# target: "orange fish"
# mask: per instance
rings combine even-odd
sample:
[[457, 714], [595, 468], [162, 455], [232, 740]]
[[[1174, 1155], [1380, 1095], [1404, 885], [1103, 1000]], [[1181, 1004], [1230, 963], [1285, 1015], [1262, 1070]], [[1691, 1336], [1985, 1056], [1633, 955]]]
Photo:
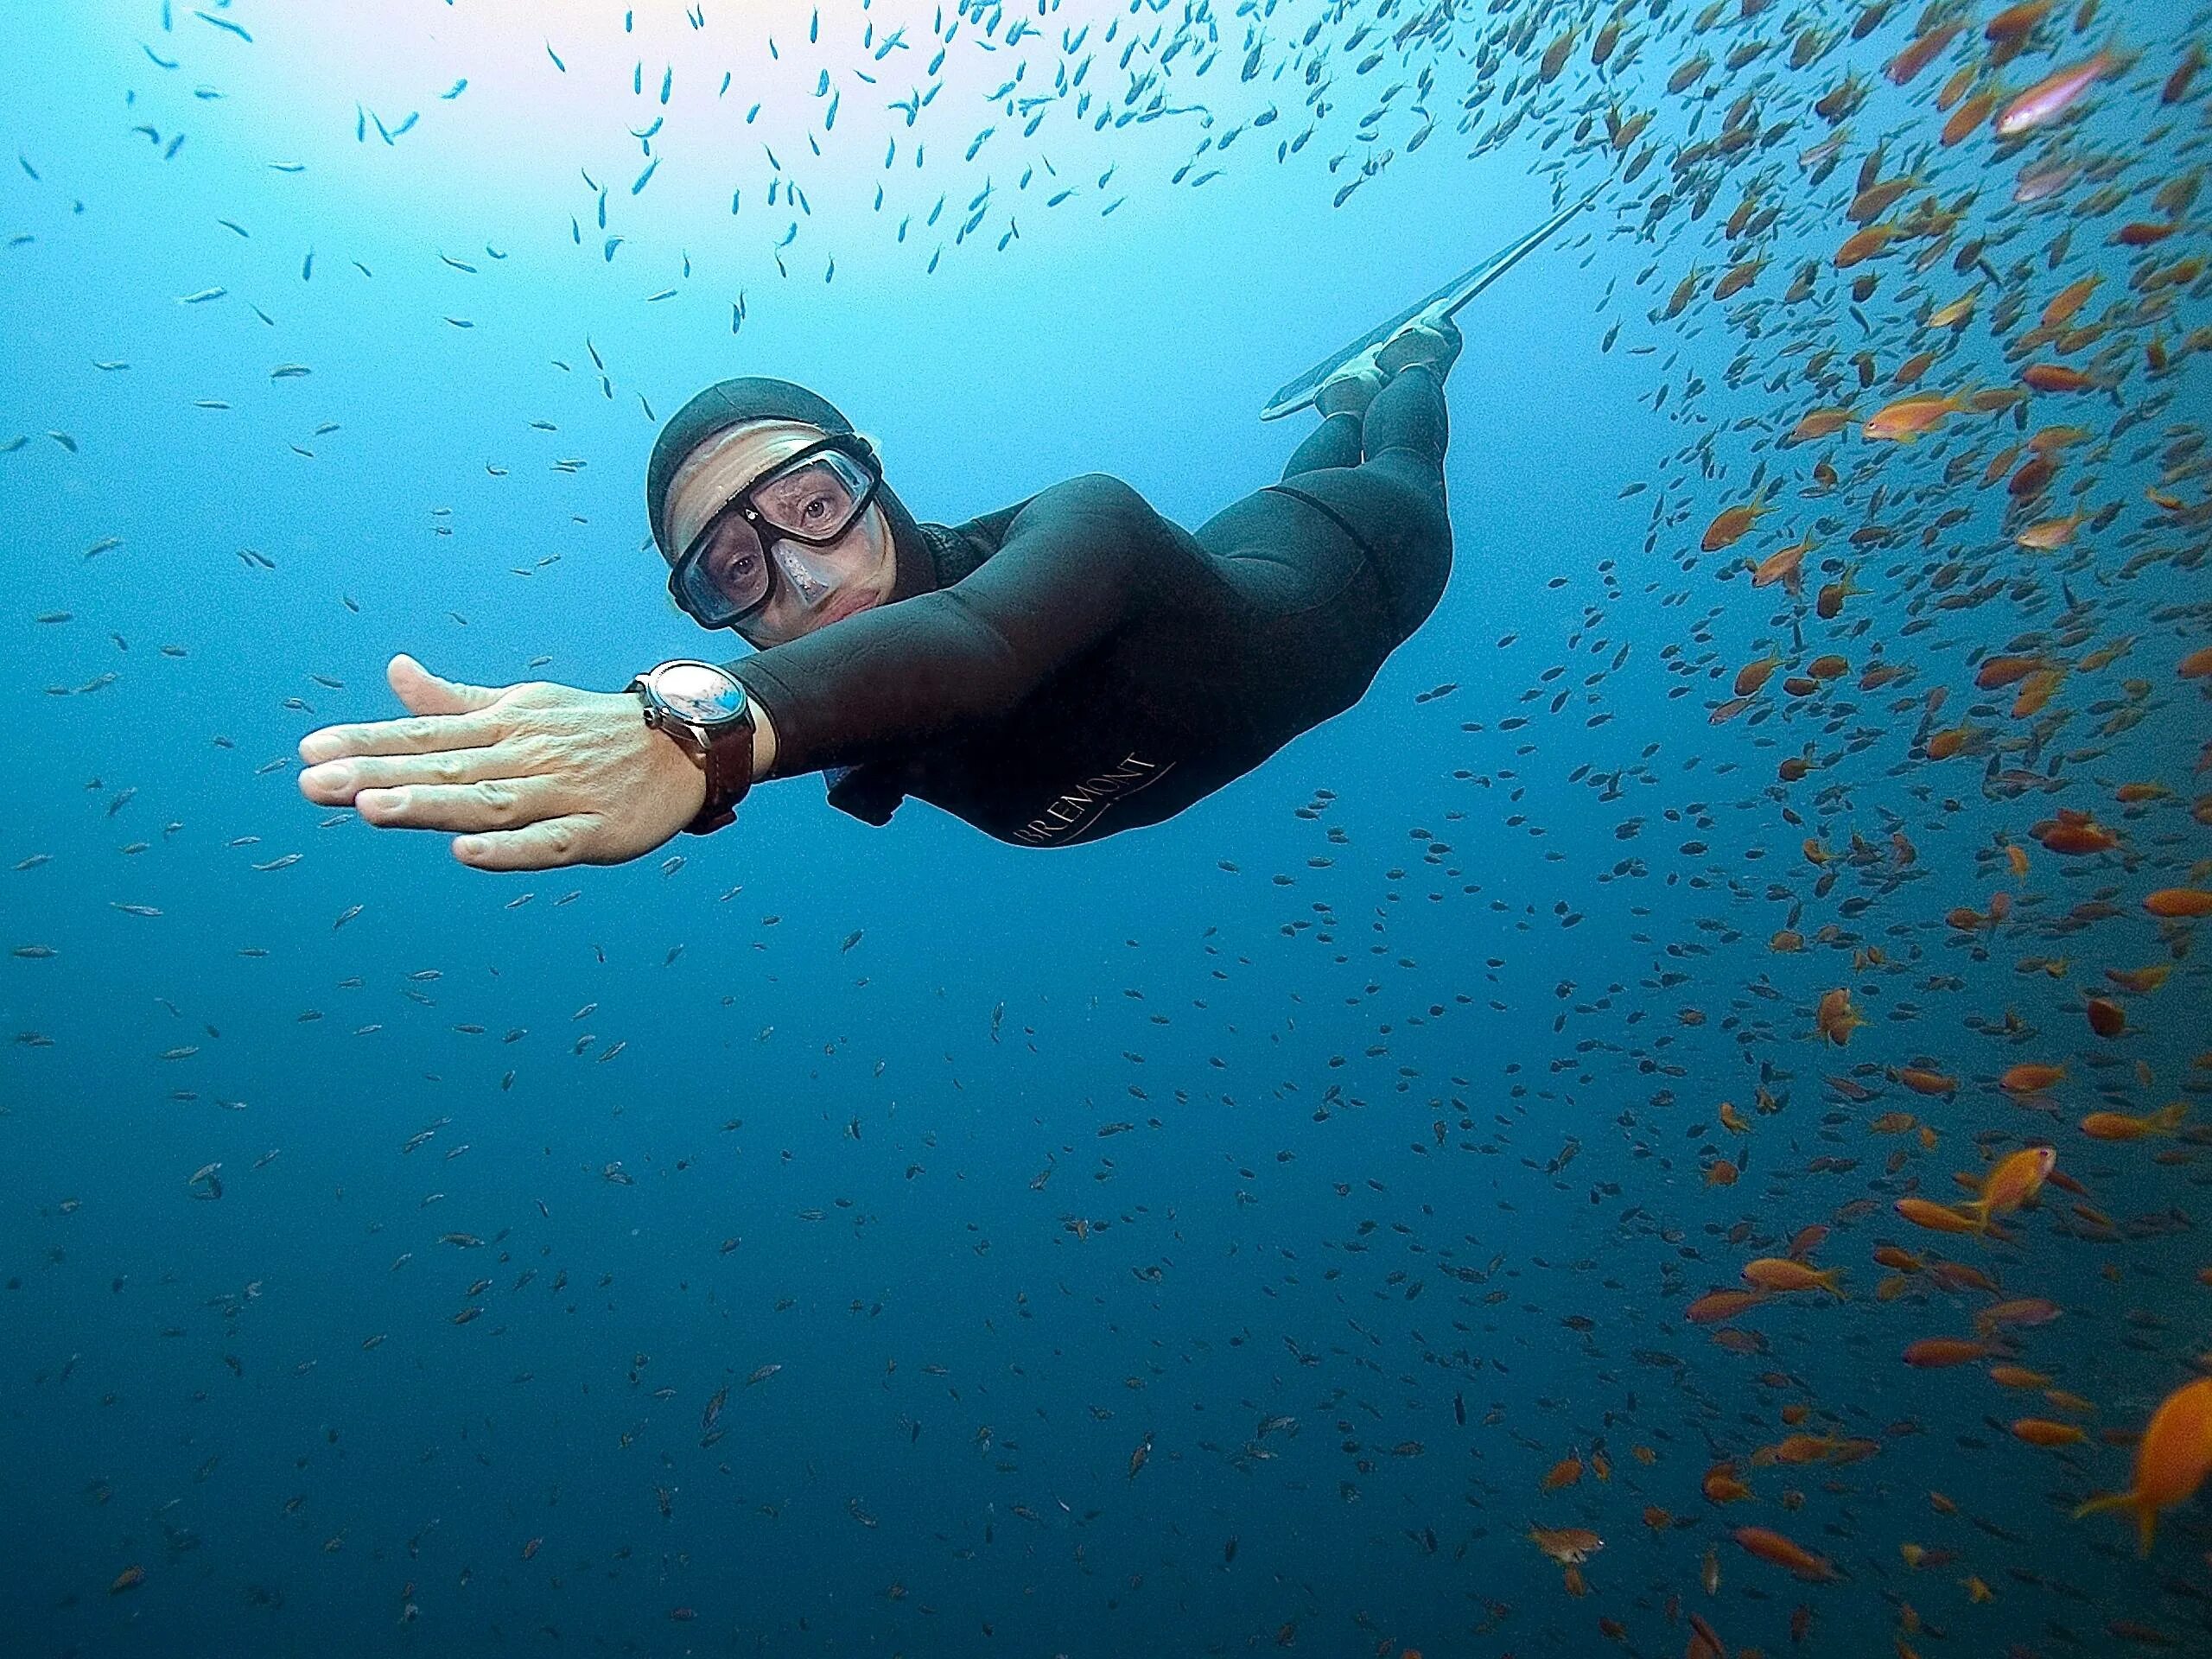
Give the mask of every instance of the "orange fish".
[[1702, 550], [1708, 552], [1720, 550], [1732, 545], [1752, 528], [1759, 518], [1770, 510], [1766, 504], [1766, 492], [1763, 489], [1751, 501], [1727, 508], [1716, 516], [1706, 530], [1700, 543]]
[[1942, 423], [1946, 416], [1967, 408], [1974, 392], [1969, 389], [1948, 396], [1922, 392], [1891, 401], [1863, 423], [1860, 434], [1865, 440], [1910, 442]]
[[1802, 416], [1783, 442], [1791, 444], [1812, 441], [1834, 435], [1849, 423], [1854, 413], [1849, 407], [1829, 406], [1813, 409]]
[[2018, 1094], [2038, 1092], [2064, 1080], [2067, 1074], [2065, 1065], [2031, 1063], [2022, 1063], [2008, 1069], [1999, 1078], [1999, 1086], [2008, 1092]]
[[2028, 365], [2021, 372], [2020, 379], [2027, 385], [2037, 391], [2050, 392], [2077, 391], [2090, 389], [2094, 384], [2086, 373], [2065, 365], [2035, 363]]
[[2056, 329], [2072, 318], [2087, 301], [2102, 277], [2094, 273], [2078, 279], [2063, 289], [2049, 302], [2042, 315], [2041, 324], [2044, 328]]
[[1764, 684], [1782, 659], [1777, 656], [1770, 656], [1745, 664], [1738, 671], [1734, 682], [1734, 692], [1737, 696], [1748, 697], [1756, 694]]
[[147, 1577], [143, 1566], [133, 1565], [123, 1569], [110, 1584], [108, 1594], [119, 1595], [143, 1584]]
[[1736, 1529], [1732, 1535], [1740, 1547], [1760, 1560], [1779, 1566], [1808, 1580], [1826, 1581], [1839, 1576], [1832, 1562], [1808, 1551], [1783, 1535], [1764, 1529], [1749, 1526]]
[[1925, 752], [1930, 760], [1943, 760], [1969, 751], [1970, 747], [1986, 735], [1986, 730], [1967, 723], [1931, 734], [1926, 741]]
[[2122, 989], [2139, 995], [2145, 995], [2158, 989], [2171, 974], [2173, 965], [2170, 962], [2135, 969], [2105, 969], [2104, 973], [2107, 980]]
[[1885, 73], [1894, 85], [1904, 86], [1918, 75], [1964, 28], [1963, 22], [1955, 21], [1929, 29], [1909, 42], [1886, 67]]
[[1895, 1209], [1904, 1219], [1929, 1230], [1963, 1234], [1976, 1231], [1974, 1224], [1955, 1209], [1922, 1198], [1908, 1196], [1896, 1201]]
[[1979, 284], [1964, 295], [1932, 311], [1928, 318], [1926, 326], [1937, 328], [1949, 327], [1971, 320], [1981, 289]]
[[1984, 27], [1985, 38], [1995, 47], [2018, 46], [2052, 9], [2056, 0], [2023, 0], [1995, 14]]
[[1746, 1282], [1766, 1291], [1783, 1293], [1824, 1290], [1840, 1300], [1846, 1299], [1837, 1282], [1843, 1270], [1836, 1268], [1818, 1272], [1801, 1262], [1785, 1258], [1769, 1257], [1754, 1260], [1745, 1266], [1741, 1274]]
[[1579, 1528], [1547, 1529], [1532, 1526], [1527, 1535], [1547, 1556], [1563, 1566], [1578, 1566], [1604, 1547], [1602, 1537], [1593, 1530]]
[[1955, 1077], [1919, 1067], [1908, 1066], [1892, 1069], [1895, 1078], [1914, 1091], [1925, 1096], [1947, 1097], [1955, 1093], [1959, 1080]]
[[1557, 1490], [1578, 1483], [1582, 1477], [1584, 1465], [1578, 1453], [1571, 1453], [1568, 1457], [1555, 1464], [1541, 1482], [1541, 1490], [1548, 1491]]
[[1750, 1490], [1737, 1476], [1732, 1460], [1713, 1465], [1702, 1478], [1701, 1489], [1703, 1495], [1709, 1502], [1718, 1504], [1749, 1499], [1751, 1496]]
[[1954, 147], [1973, 135], [1987, 119], [1996, 103], [1998, 90], [1993, 86], [1980, 91], [1954, 109], [1938, 134], [1943, 147]]
[[2190, 888], [2168, 888], [2152, 892], [2143, 900], [2143, 908], [2152, 915], [2169, 918], [2212, 917], [2212, 891]]
[[1887, 220], [1868, 225], [1847, 237], [1833, 257], [1833, 264], [1838, 270], [1849, 269], [1878, 255], [1902, 232], [1899, 226]]
[[2060, 1318], [2063, 1312], [2056, 1304], [2044, 1297], [2008, 1298], [1983, 1308], [1975, 1316], [1976, 1331], [1987, 1337], [2004, 1325], [2032, 1326], [2048, 1324]]
[[2161, 1402], [2138, 1443], [2133, 1485], [2126, 1491], [2094, 1497], [2074, 1511], [2076, 1517], [2103, 1510], [2125, 1509], [2135, 1514], [2141, 1554], [2148, 1554], [2153, 1541], [2158, 1511], [2189, 1500], [2212, 1469], [2212, 1378], [2202, 1378], [2183, 1385]]
[[1867, 1022], [1853, 1004], [1847, 988], [1839, 988], [1825, 992], [1821, 998], [1816, 1011], [1816, 1033], [1839, 1046], [1847, 1045], [1852, 1032]]
[[1986, 660], [1974, 676], [1974, 685], [1982, 690], [2000, 689], [2015, 683], [2047, 665], [2044, 658], [2034, 656], [1995, 656]]
[[2014, 1389], [2038, 1389], [2047, 1386], [2050, 1381], [2048, 1376], [2012, 1363], [2000, 1363], [1991, 1366], [1989, 1376], [2001, 1386]]
[[1848, 567], [1840, 579], [1823, 584], [1816, 594], [1815, 613], [1821, 620], [1833, 620], [1841, 613], [1845, 602], [1851, 597], [1862, 594], [1868, 591], [1857, 586], [1853, 579], [1856, 567]]
[[2041, 821], [2031, 827], [2031, 834], [2050, 851], [2068, 855], [2087, 855], [2109, 850], [2120, 845], [2119, 838], [2112, 830], [2096, 822], [2088, 812], [2073, 809], [2062, 809], [2056, 818]]
[[1779, 581], [1791, 594], [1796, 594], [1801, 588], [1802, 560], [1816, 543], [1808, 538], [1778, 550], [1753, 565], [1751, 583], [1754, 588], [1767, 587]]
[[2093, 1113], [2084, 1117], [2079, 1126], [2082, 1132], [2096, 1139], [2109, 1141], [2132, 1141], [2152, 1135], [2171, 1134], [2177, 1130], [2188, 1112], [2187, 1103], [2177, 1102], [2156, 1112], [2142, 1115], [2130, 1115], [2110, 1111]]
[[1905, 1363], [1919, 1369], [1945, 1369], [1971, 1363], [1988, 1357], [1997, 1351], [1987, 1343], [1961, 1338], [1934, 1338], [1915, 1341], [1903, 1351]]
[[2122, 60], [2111, 52], [2100, 52], [2090, 58], [2054, 72], [2012, 99], [1998, 118], [1995, 129], [1999, 137], [2010, 140], [2056, 118], [2101, 78], [2122, 67]]
[[1961, 1206], [1962, 1211], [1971, 1212], [1974, 1231], [1986, 1234], [1990, 1219], [1995, 1215], [2012, 1212], [2034, 1198], [2053, 1171], [2056, 1158], [2056, 1148], [2047, 1146], [2026, 1147], [2005, 1158], [1981, 1184], [1980, 1197]]

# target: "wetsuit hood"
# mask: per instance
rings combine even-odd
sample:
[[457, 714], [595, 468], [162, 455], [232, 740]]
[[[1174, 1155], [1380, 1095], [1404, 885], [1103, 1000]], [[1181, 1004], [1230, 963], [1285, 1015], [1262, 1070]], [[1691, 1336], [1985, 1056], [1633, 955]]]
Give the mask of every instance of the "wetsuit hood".
[[[765, 377], [737, 377], [717, 383], [690, 399], [660, 429], [648, 463], [645, 495], [652, 536], [664, 559], [673, 563], [680, 550], [671, 546], [668, 518], [672, 483], [683, 461], [699, 446], [725, 429], [747, 422], [773, 419], [802, 422], [834, 436], [856, 436], [851, 423], [829, 401], [796, 383]], [[875, 499], [889, 527], [894, 551], [893, 601], [946, 585], [939, 570], [939, 539], [927, 535], [887, 482], [878, 486]]]

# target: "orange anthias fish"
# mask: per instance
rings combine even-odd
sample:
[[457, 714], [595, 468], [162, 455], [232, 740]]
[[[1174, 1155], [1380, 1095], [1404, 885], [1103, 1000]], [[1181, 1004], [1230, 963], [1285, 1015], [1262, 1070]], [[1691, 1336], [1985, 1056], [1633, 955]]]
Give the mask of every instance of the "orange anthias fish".
[[1865, 440], [1910, 442], [1940, 424], [1948, 415], [1967, 409], [1973, 394], [1971, 388], [1949, 395], [1922, 393], [1897, 399], [1884, 406], [1863, 423], [1860, 434]]
[[2212, 1470], [2212, 1378], [2203, 1378], [2184, 1384], [2168, 1395], [2154, 1413], [2138, 1445], [2133, 1486], [2126, 1491], [2094, 1497], [2074, 1511], [2076, 1517], [2101, 1510], [2123, 1508], [2135, 1514], [2141, 1554], [2147, 1555], [2153, 1543], [2157, 1512], [2190, 1499]]
[[1725, 509], [1714, 518], [1706, 531], [1700, 543], [1702, 550], [1708, 552], [1720, 550], [1732, 545], [1751, 529], [1760, 517], [1770, 510], [1766, 504], [1766, 493], [1763, 489], [1751, 501]]
[[2024, 1148], [2002, 1160], [1981, 1185], [1980, 1196], [1961, 1207], [1971, 1216], [1974, 1231], [1986, 1234], [1992, 1216], [2014, 1211], [2035, 1198], [2056, 1166], [2056, 1148], [2044, 1146]]
[[1584, 1466], [1579, 1454], [1573, 1454], [1555, 1464], [1541, 1482], [1541, 1490], [1549, 1491], [1576, 1484], [1581, 1479]]
[[1783, 442], [1791, 444], [1812, 441], [1828, 436], [1841, 429], [1853, 417], [1853, 412], [1849, 407], [1829, 406], [1815, 408], [1802, 416]]
[[2021, 1063], [2010, 1068], [1999, 1077], [1999, 1086], [2009, 1093], [2020, 1094], [2038, 1092], [2064, 1080], [2067, 1073], [2065, 1065], [2031, 1063]]
[[1762, 1528], [1746, 1526], [1736, 1529], [1732, 1535], [1740, 1547], [1759, 1559], [1783, 1567], [1808, 1580], [1827, 1581], [1839, 1576], [1832, 1562], [1808, 1551], [1782, 1535]]
[[2212, 916], [2212, 891], [2188, 888], [2169, 888], [2154, 891], [2143, 899], [2143, 908], [2151, 915], [2169, 918], [2183, 918]]
[[1823, 993], [1816, 1010], [1816, 1033], [1837, 1046], [1847, 1044], [1852, 1032], [1866, 1022], [1853, 1004], [1847, 988], [1839, 988]]
[[1753, 564], [1751, 584], [1755, 588], [1768, 587], [1779, 581], [1793, 596], [1801, 589], [1802, 561], [1816, 544], [1809, 538], [1778, 550]]
[[1751, 1496], [1749, 1487], [1737, 1476], [1732, 1460], [1713, 1465], [1701, 1478], [1701, 1492], [1707, 1501], [1718, 1504], [1749, 1499]]
[[1926, 1198], [1909, 1196], [1897, 1199], [1894, 1207], [1900, 1217], [1914, 1224], [1930, 1230], [1949, 1233], [1964, 1234], [1978, 1231], [1974, 1223], [1957, 1210]]
[[1594, 1531], [1580, 1528], [1546, 1529], [1532, 1525], [1527, 1535], [1548, 1556], [1562, 1566], [1581, 1565], [1593, 1554], [1604, 1547], [1601, 1536]]
[[2120, 845], [2119, 837], [2110, 830], [2096, 822], [2089, 813], [2075, 809], [2061, 809], [2056, 819], [2040, 821], [2031, 827], [2030, 834], [2049, 850], [2061, 855], [2079, 855], [2110, 850]]
[[1685, 1316], [1694, 1323], [1707, 1324], [1722, 1323], [1764, 1302], [1767, 1299], [1764, 1292], [1718, 1289], [1699, 1298], [1687, 1307]]
[[2107, 1111], [2089, 1114], [2081, 1121], [2080, 1129], [2093, 1138], [2107, 1141], [2130, 1141], [2176, 1132], [2188, 1113], [2188, 1103], [2177, 1101], [2152, 1114], [2133, 1115]]
[[2122, 67], [2122, 60], [2111, 52], [2100, 52], [2088, 59], [2055, 72], [2013, 99], [1997, 118], [1996, 131], [2000, 138], [2013, 138], [2044, 125], [2064, 111], [2104, 75]]
[[1943, 1369], [1973, 1363], [2000, 1351], [1986, 1342], [1952, 1338], [1930, 1338], [1913, 1342], [1904, 1351], [1904, 1363], [1920, 1369]]
[[1763, 1290], [1781, 1293], [1822, 1290], [1843, 1300], [1845, 1294], [1837, 1284], [1843, 1269], [1815, 1270], [1802, 1262], [1787, 1258], [1764, 1257], [1748, 1262], [1741, 1271], [1746, 1282]]

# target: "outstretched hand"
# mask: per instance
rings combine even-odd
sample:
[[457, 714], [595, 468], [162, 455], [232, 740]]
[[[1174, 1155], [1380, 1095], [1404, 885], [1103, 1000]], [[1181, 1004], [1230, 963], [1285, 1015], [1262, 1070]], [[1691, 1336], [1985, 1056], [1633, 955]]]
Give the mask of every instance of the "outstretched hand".
[[462, 862], [488, 870], [530, 870], [579, 863], [613, 864], [642, 856], [664, 844], [691, 821], [705, 801], [703, 772], [673, 740], [645, 727], [636, 696], [589, 691], [543, 681], [486, 688], [443, 680], [404, 653], [391, 659], [386, 677], [412, 718], [320, 728], [302, 740], [300, 786], [307, 798], [326, 806], [352, 805], [370, 824], [453, 832], [453, 851]]

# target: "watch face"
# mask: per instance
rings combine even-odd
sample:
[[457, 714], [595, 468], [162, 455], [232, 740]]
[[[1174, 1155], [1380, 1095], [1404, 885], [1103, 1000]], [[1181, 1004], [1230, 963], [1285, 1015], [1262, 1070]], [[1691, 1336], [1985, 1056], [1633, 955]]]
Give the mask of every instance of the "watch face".
[[743, 686], [721, 670], [702, 663], [677, 663], [663, 666], [650, 677], [651, 689], [663, 704], [679, 717], [706, 727], [728, 721], [742, 713], [747, 703]]

